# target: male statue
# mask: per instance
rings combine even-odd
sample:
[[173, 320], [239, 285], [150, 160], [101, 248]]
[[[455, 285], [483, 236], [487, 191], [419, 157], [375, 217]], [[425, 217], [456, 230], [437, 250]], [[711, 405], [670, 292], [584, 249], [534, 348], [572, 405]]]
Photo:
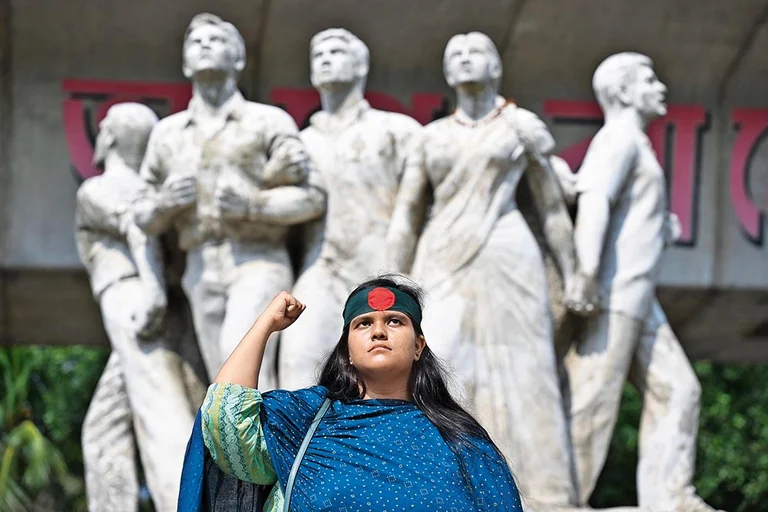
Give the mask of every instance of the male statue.
[[662, 252], [672, 240], [672, 217], [668, 216], [665, 177], [645, 133], [649, 122], [666, 114], [666, 87], [658, 80], [648, 57], [634, 53], [620, 53], [607, 58], [597, 67], [592, 81], [595, 94], [605, 115], [605, 123], [592, 141], [577, 177], [578, 210], [574, 235], [579, 269], [567, 292], [568, 309], [586, 317], [580, 339], [565, 361], [570, 389], [570, 416], [572, 440], [581, 502], [588, 502], [606, 458], [626, 377], [644, 397], [637, 484], [639, 505], [653, 511], [691, 512], [712, 510], [695, 493], [691, 484], [694, 473], [700, 394], [700, 385], [654, 294]]
[[[213, 377], [260, 312], [279, 291], [291, 288], [293, 276], [285, 241], [289, 227], [320, 217], [325, 207], [325, 194], [318, 174], [312, 170], [295, 124], [288, 114], [276, 107], [246, 101], [236, 87], [238, 76], [245, 66], [245, 46], [241, 35], [234, 26], [211, 14], [200, 14], [193, 18], [185, 34], [183, 50], [183, 72], [193, 83], [193, 96], [188, 109], [160, 121], [151, 136], [141, 175], [156, 189], [155, 198], [137, 213], [138, 222], [148, 233], [159, 234], [173, 226], [178, 231], [180, 247], [187, 252], [187, 262], [182, 284], [190, 302], [196, 332], [209, 377]], [[274, 341], [267, 346], [259, 387], [265, 390], [276, 387], [276, 347]]]
[[316, 366], [338, 340], [342, 325], [341, 313], [346, 296], [361, 280], [385, 268], [385, 252], [382, 247], [393, 209], [408, 147], [421, 127], [416, 121], [404, 115], [372, 109], [363, 97], [369, 66], [369, 49], [359, 38], [345, 29], [329, 29], [315, 35], [310, 42], [311, 81], [320, 93], [323, 110], [311, 116], [311, 125], [300, 134], [310, 155], [320, 171], [328, 190], [328, 204], [319, 254], [300, 277], [294, 287], [294, 292], [309, 307], [295, 327], [284, 332], [281, 339], [279, 373], [281, 387], [294, 389], [312, 385], [315, 381]]
[[[454, 36], [447, 44], [443, 60], [446, 80], [457, 93], [456, 113], [428, 125], [409, 159], [387, 239], [388, 252], [397, 269], [407, 268], [412, 250], [417, 248], [411, 276], [425, 287], [429, 297], [422, 326], [431, 348], [456, 369], [455, 376], [471, 408], [510, 461], [530, 510], [540, 511], [573, 505], [576, 497], [571, 472], [570, 447], [556, 363], [546, 272], [540, 247], [515, 200], [518, 187], [524, 177], [542, 227], [544, 238], [566, 284], [575, 268], [571, 223], [557, 176], [549, 160], [555, 143], [543, 122], [535, 115], [498, 96], [502, 62], [494, 44], [485, 34], [475, 32]], [[422, 233], [422, 207], [431, 195], [433, 201]]]
[[100, 125], [94, 156], [95, 164], [104, 167], [104, 174], [85, 181], [78, 190], [76, 212], [76, 237], [79, 254], [89, 274], [94, 295], [99, 303], [104, 323], [113, 351], [90, 405], [83, 427], [83, 447], [89, 509], [95, 512], [120, 511], [132, 512], [138, 509], [138, 487], [133, 445], [134, 429], [144, 471], [156, 510], [169, 512], [175, 509], [186, 439], [192, 427], [197, 404], [192, 404], [185, 384], [183, 362], [178, 353], [180, 348], [169, 341], [163, 323], [167, 303], [162, 256], [158, 239], [146, 236], [134, 223], [132, 207], [148, 190], [138, 173], [150, 133], [158, 118], [153, 111], [142, 104], [125, 103], [112, 106]]

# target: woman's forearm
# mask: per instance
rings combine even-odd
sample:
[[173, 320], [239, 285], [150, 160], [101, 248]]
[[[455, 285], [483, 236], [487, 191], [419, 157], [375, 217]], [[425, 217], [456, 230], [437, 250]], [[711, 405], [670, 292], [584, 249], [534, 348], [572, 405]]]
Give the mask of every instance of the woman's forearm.
[[259, 374], [266, 345], [270, 336], [274, 331], [267, 320], [260, 317], [252, 326], [229, 357], [225, 362], [214, 380], [214, 383], [233, 383], [256, 389], [258, 389]]
[[287, 292], [283, 291], [276, 296], [258, 318], [223, 365], [213, 383], [230, 383], [258, 389], [259, 375], [266, 346], [271, 334], [281, 331], [295, 322], [307, 307]]

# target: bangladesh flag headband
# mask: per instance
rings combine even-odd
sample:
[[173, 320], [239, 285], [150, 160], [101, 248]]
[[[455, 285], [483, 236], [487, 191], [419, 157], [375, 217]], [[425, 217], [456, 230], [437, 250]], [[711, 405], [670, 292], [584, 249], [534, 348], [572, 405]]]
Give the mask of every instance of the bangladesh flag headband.
[[408, 294], [396, 288], [384, 287], [367, 287], [357, 292], [349, 298], [343, 313], [344, 326], [348, 326], [355, 317], [375, 311], [397, 311], [406, 314], [416, 325], [420, 325], [422, 318], [421, 311], [418, 302]]

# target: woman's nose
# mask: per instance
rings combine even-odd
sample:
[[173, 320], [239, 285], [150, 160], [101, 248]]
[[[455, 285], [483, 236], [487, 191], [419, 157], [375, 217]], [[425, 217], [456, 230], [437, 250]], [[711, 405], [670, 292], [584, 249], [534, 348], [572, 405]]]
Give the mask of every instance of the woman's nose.
[[374, 324], [374, 328], [372, 334], [373, 339], [386, 339], [387, 335], [383, 323], [378, 322]]

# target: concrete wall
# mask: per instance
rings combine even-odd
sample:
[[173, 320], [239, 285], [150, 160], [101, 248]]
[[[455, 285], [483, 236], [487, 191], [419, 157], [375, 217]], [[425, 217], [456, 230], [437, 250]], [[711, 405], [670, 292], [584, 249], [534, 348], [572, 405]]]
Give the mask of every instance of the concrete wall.
[[[659, 132], [673, 188], [692, 180], [691, 193], [675, 195], [674, 209], [690, 204], [691, 232], [688, 241], [670, 250], [665, 260], [662, 295], [674, 325], [694, 355], [714, 358], [768, 359], [768, 344], [761, 326], [768, 313], [762, 298], [768, 285], [768, 268], [760, 218], [768, 203], [768, 144], [745, 145], [731, 119], [737, 109], [751, 109], [746, 113], [768, 126], [768, 115], [758, 110], [768, 106], [765, 88], [768, 66], [760, 51], [768, 42], [765, 0], [650, 0], [643, 2], [607, 0], [387, 0], [279, 0], [191, 0], [159, 4], [148, 0], [91, 2], [84, 0], [0, 0], [0, 69], [7, 71], [0, 80], [0, 237], [0, 266], [7, 324], [4, 332], [14, 340], [53, 342], [103, 342], [103, 338], [77, 257], [72, 234], [75, 191], [79, 182], [65, 134], [63, 104], [74, 95], [61, 89], [64, 80], [109, 80], [130, 83], [185, 83], [180, 70], [182, 33], [195, 12], [211, 11], [235, 23], [245, 36], [249, 61], [241, 83], [249, 98], [268, 102], [280, 88], [308, 88], [308, 42], [316, 31], [333, 26], [349, 28], [369, 44], [372, 59], [368, 90], [389, 94], [406, 108], [412, 108], [412, 93], [435, 93], [453, 99], [442, 77], [441, 60], [445, 43], [454, 33], [480, 29], [492, 37], [502, 54], [504, 69], [502, 93], [543, 116], [564, 151], [595, 131], [595, 125], [558, 117], [548, 110], [555, 101], [592, 101], [591, 74], [602, 58], [617, 51], [635, 50], [652, 56], [659, 76], [668, 84], [670, 104], [702, 111], [702, 123], [688, 148], [679, 136], [687, 128], [678, 122]], [[732, 191], [734, 146], [749, 157], [741, 199]], [[96, 110], [100, 99], [91, 94], [88, 100]]]
[[[0, 0], [0, 236], [4, 236], [8, 229], [8, 200], [10, 189], [9, 177], [11, 170], [10, 145], [12, 129], [12, 123], [11, 112], [12, 108], [11, 97], [12, 82], [11, 65], [12, 40], [11, 21], [11, 5], [10, 0]], [[5, 293], [0, 293], [0, 332], [7, 332], [6, 304]], [[5, 260], [5, 246], [0, 240], [0, 262]], [[5, 289], [5, 281], [4, 274], [0, 272], [0, 292]]]

